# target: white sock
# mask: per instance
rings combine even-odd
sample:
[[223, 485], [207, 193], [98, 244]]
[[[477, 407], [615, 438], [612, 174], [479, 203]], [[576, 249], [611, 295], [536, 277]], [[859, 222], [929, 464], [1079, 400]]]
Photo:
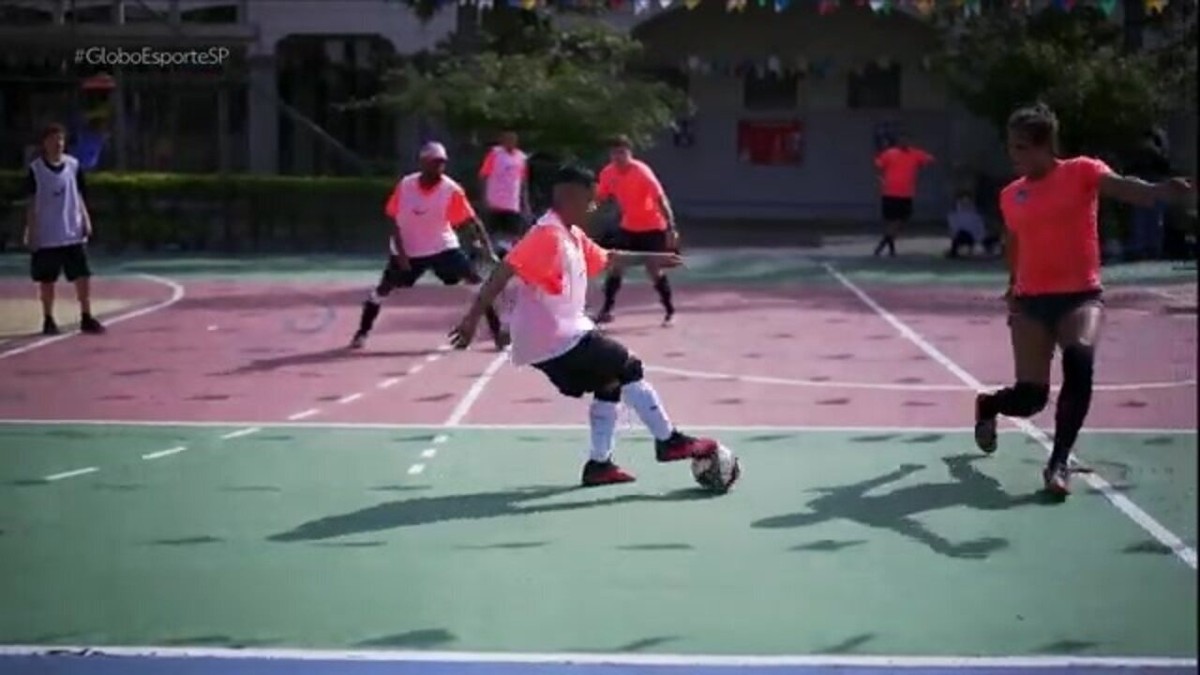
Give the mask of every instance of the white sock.
[[675, 430], [663, 407], [656, 391], [649, 383], [643, 380], [634, 382], [622, 386], [622, 397], [626, 404], [633, 409], [657, 441], [667, 440]]
[[591, 444], [589, 460], [599, 462], [607, 462], [611, 460], [615, 442], [615, 436], [618, 418], [618, 403], [593, 399], [589, 411]]

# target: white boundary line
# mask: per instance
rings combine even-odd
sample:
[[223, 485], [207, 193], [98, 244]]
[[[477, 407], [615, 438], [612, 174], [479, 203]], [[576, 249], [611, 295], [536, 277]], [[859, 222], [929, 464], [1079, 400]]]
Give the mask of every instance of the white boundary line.
[[785, 666], [835, 668], [860, 667], [891, 668], [935, 668], [952, 669], [975, 668], [1028, 669], [1043, 668], [1124, 668], [1163, 669], [1196, 668], [1197, 659], [1153, 657], [1012, 656], [1004, 657], [947, 656], [943, 657], [909, 656], [798, 655], [766, 656], [639, 654], [459, 652], [439, 651], [400, 651], [200, 648], [144, 647], [105, 647], [14, 645], [0, 647], [0, 657], [44, 656], [58, 654], [87, 653], [94, 656], [158, 659], [283, 660], [314, 662], [355, 661], [400, 663], [541, 664], [575, 665], [776, 667]]
[[[96, 426], [231, 428], [256, 427], [260, 429], [279, 428], [310, 428], [316, 430], [420, 430], [437, 431], [445, 426], [437, 423], [420, 424], [403, 423], [304, 422], [268, 421], [166, 421], [81, 419], [68, 420], [0, 419], [0, 428], [7, 426], [58, 426], [63, 425]], [[712, 431], [747, 432], [768, 431], [790, 432], [873, 433], [913, 434], [922, 433], [973, 433], [973, 427], [907, 426], [903, 427], [871, 426], [758, 425], [689, 425], [689, 429]], [[587, 424], [457, 424], [454, 429], [472, 431], [571, 431], [588, 429]], [[1105, 428], [1085, 427], [1080, 433], [1097, 435], [1110, 434], [1137, 435], [1197, 435], [1197, 429], [1159, 428]], [[1021, 430], [1001, 428], [999, 433], [1025, 433]]]
[[[733, 381], [801, 387], [858, 389], [919, 392], [924, 391], [955, 392], [975, 392], [974, 388], [963, 384], [879, 383], [785, 378], [700, 371], [658, 366], [646, 366], [645, 371], [676, 375], [689, 378]], [[1187, 387], [1197, 385], [1197, 379], [1171, 381], [1130, 383], [1099, 384], [1094, 386], [1094, 391], [1133, 391]], [[1056, 385], [1052, 388], [1057, 391], [1061, 386]], [[998, 387], [1002, 385], [985, 385], [989, 387]]]
[[[150, 306], [117, 315], [110, 318], [105, 318], [106, 325], [112, 325], [149, 314], [168, 307], [176, 303], [185, 296], [185, 290], [182, 285], [168, 278], [151, 274], [136, 274], [137, 277], [168, 287], [171, 291], [171, 296], [165, 300]], [[78, 335], [78, 330], [58, 335], [42, 338], [18, 347], [0, 352], [0, 360], [24, 353], [65, 340]]]
[[[1197, 570], [1197, 555], [1195, 550], [1124, 495], [1117, 491], [1097, 473], [1082, 474], [1085, 482], [1095, 490], [1099, 492], [1115, 507], [1171, 551], [1177, 557], [1193, 570]], [[918, 333], [878, 303], [830, 263], [823, 263], [827, 272], [903, 336], [963, 382], [979, 391], [987, 388], [973, 376], [926, 340]], [[1041, 445], [1049, 453], [1054, 445], [1047, 434], [1027, 420], [1009, 418], [1010, 422]]]

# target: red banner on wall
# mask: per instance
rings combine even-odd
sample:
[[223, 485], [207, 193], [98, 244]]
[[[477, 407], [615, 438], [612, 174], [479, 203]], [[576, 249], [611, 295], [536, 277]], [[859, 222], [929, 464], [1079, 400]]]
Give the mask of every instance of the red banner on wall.
[[738, 122], [738, 155], [740, 161], [751, 164], [772, 166], [797, 165], [802, 162], [803, 124], [798, 120], [743, 120]]

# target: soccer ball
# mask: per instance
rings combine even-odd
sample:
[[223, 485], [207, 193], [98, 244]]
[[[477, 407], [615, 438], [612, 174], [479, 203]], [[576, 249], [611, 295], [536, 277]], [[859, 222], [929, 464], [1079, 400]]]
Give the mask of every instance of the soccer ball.
[[738, 458], [730, 449], [722, 445], [718, 444], [716, 451], [708, 455], [693, 457], [692, 462], [692, 473], [695, 480], [701, 487], [719, 494], [726, 493], [740, 477], [740, 467]]

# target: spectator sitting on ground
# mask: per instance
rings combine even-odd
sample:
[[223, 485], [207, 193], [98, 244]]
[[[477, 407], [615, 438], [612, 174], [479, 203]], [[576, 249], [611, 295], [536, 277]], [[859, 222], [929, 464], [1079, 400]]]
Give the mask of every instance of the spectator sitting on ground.
[[976, 207], [975, 200], [972, 194], [963, 191], [956, 198], [955, 205], [947, 217], [951, 242], [950, 248], [945, 255], [949, 258], [960, 258], [960, 249], [966, 247], [968, 253], [973, 254], [976, 244], [980, 244], [987, 255], [991, 255], [998, 242], [998, 238], [988, 233], [984, 220]]

